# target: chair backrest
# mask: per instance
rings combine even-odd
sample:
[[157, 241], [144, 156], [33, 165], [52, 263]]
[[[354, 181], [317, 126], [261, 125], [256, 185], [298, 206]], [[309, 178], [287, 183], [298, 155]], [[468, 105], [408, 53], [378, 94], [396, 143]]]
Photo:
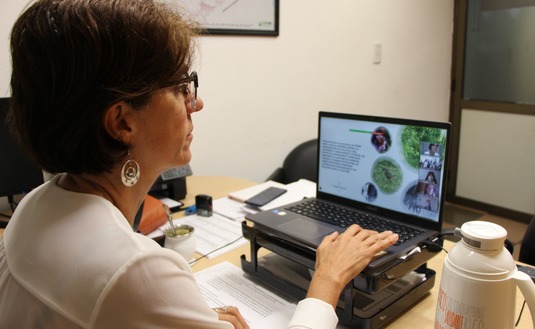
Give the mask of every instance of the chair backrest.
[[284, 183], [290, 183], [303, 178], [311, 181], [316, 182], [317, 178], [317, 158], [318, 146], [317, 139], [313, 139], [305, 142], [296, 147], [288, 154], [283, 163]]
[[523, 238], [519, 254], [519, 261], [535, 266], [535, 216], [533, 216], [529, 223]]

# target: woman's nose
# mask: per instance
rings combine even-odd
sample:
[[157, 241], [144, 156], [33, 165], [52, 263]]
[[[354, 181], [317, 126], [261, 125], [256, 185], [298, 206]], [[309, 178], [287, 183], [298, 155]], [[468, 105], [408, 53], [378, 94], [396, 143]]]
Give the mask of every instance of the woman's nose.
[[198, 112], [202, 110], [204, 106], [204, 103], [201, 97], [198, 96], [196, 100], [196, 102], [195, 107], [192, 107], [191, 102], [189, 102], [188, 109], [190, 113]]

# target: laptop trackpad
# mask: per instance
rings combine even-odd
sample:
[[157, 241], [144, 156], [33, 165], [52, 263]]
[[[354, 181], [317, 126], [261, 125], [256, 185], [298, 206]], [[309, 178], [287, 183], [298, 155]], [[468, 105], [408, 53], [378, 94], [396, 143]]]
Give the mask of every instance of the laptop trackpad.
[[281, 230], [304, 239], [311, 239], [317, 241], [319, 238], [319, 242], [325, 236], [335, 231], [332, 226], [319, 222], [315, 222], [313, 223], [309, 220], [298, 218], [285, 223], [278, 226]]

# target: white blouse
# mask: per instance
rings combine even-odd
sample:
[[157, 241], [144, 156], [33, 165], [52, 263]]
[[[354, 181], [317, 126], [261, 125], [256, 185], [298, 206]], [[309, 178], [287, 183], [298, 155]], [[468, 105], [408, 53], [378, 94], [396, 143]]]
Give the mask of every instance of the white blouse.
[[[211, 310], [201, 294], [187, 261], [177, 253], [161, 247], [151, 239], [133, 232], [128, 222], [121, 212], [107, 200], [95, 195], [71, 192], [57, 187], [58, 175], [26, 196], [18, 206], [0, 241], [0, 328], [145, 328], [233, 328], [230, 323], [218, 320], [217, 314]], [[322, 301], [308, 298], [299, 303], [288, 328], [336, 328], [337, 318], [332, 306]]]

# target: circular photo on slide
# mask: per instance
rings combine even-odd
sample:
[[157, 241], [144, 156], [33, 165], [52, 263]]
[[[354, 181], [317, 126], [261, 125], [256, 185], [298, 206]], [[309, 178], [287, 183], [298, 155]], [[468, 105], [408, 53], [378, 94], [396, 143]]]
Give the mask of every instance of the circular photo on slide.
[[391, 142], [391, 137], [389, 131], [384, 127], [378, 127], [372, 132], [371, 143], [374, 147], [379, 153], [383, 153], [387, 152], [391, 145], [392, 141]]
[[405, 208], [410, 212], [415, 214], [419, 214], [420, 212], [420, 208], [418, 205], [418, 181], [415, 181], [406, 186], [406, 187], [403, 193], [402, 199], [402, 203]]
[[384, 156], [377, 159], [373, 165], [371, 174], [373, 182], [374, 182], [382, 193], [388, 194], [392, 194], [398, 191], [401, 186], [403, 179], [403, 173], [400, 166], [398, 165], [396, 161], [389, 157], [384, 157]]
[[376, 187], [373, 183], [369, 182], [364, 184], [361, 190], [361, 193], [364, 198], [367, 202], [373, 202], [377, 198], [378, 192]]

